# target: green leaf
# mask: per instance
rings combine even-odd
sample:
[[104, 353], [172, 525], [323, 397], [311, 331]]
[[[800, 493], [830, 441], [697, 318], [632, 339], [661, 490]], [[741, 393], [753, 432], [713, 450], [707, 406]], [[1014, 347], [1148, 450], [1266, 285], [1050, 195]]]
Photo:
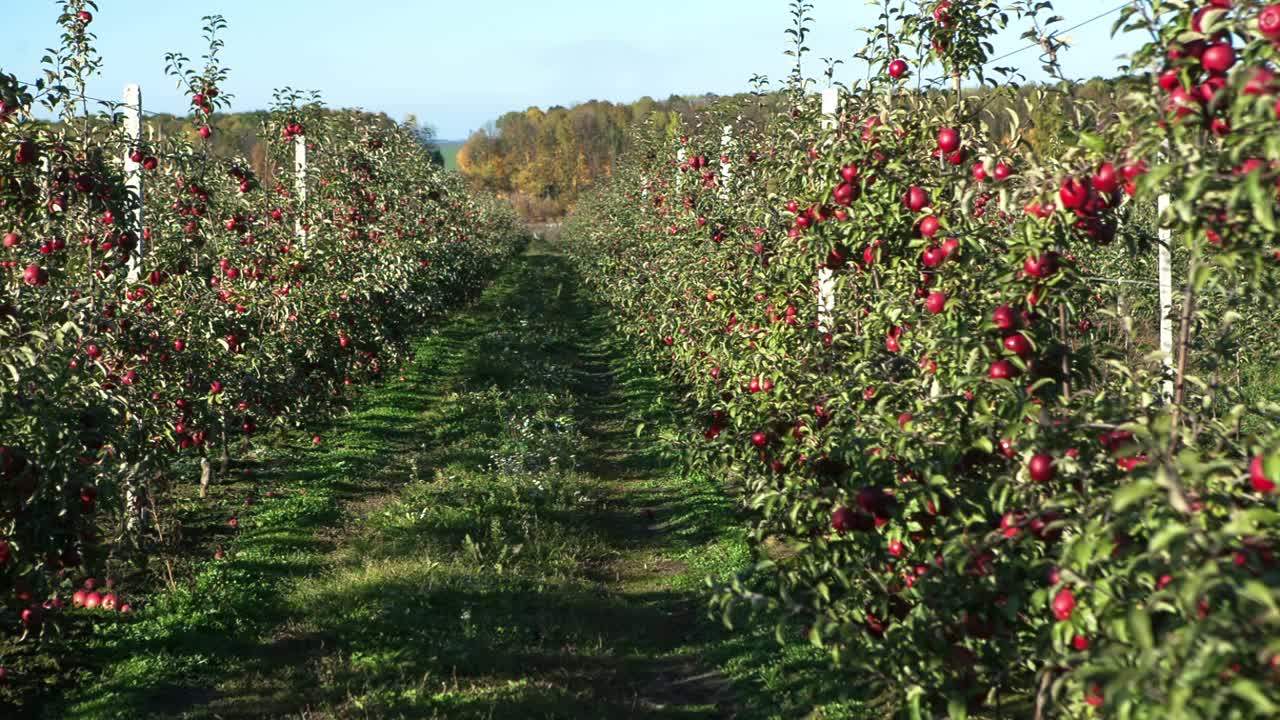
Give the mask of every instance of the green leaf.
[[1179, 523], [1173, 523], [1161, 528], [1151, 539], [1149, 545], [1149, 550], [1154, 553], [1158, 553], [1166, 548], [1175, 541], [1183, 537], [1188, 534], [1187, 528], [1183, 525]]
[[948, 699], [948, 710], [949, 720], [967, 720], [968, 715], [967, 704], [963, 698], [953, 698]]
[[1128, 620], [1130, 628], [1136, 641], [1143, 650], [1150, 650], [1154, 645], [1154, 640], [1150, 618], [1144, 608], [1136, 605], [1130, 608]]
[[1112, 504], [1114, 512], [1122, 512], [1156, 492], [1158, 488], [1148, 480], [1144, 480], [1123, 487], [1115, 493]]
[[1098, 154], [1104, 154], [1106, 151], [1106, 142], [1101, 136], [1090, 132], [1082, 131], [1079, 135], [1079, 143], [1091, 151]]
[[1255, 219], [1267, 230], [1274, 233], [1278, 231], [1274, 216], [1274, 210], [1270, 195], [1267, 190], [1263, 187], [1260, 172], [1254, 172], [1249, 174], [1246, 182], [1252, 205]]
[[1259, 713], [1266, 715], [1272, 715], [1280, 711], [1280, 706], [1278, 706], [1267, 697], [1252, 680], [1241, 678], [1232, 685], [1231, 691], [1239, 697], [1253, 704], [1255, 710]]

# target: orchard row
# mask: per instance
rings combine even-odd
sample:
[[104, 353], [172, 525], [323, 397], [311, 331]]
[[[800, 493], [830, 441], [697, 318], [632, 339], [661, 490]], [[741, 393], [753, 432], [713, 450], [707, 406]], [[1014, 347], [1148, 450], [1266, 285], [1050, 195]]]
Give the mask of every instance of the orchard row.
[[[321, 444], [313, 429], [364, 385], [393, 370], [422, 322], [471, 295], [506, 257], [521, 234], [512, 213], [486, 200], [469, 197], [459, 182], [437, 170], [412, 130], [364, 113], [327, 111], [286, 92], [261, 127], [270, 178], [256, 175], [248, 159], [211, 154], [212, 114], [226, 107], [226, 70], [219, 65], [221, 18], [208, 18], [208, 65], [192, 69], [181, 55], [170, 55], [169, 70], [191, 99], [190, 130], [182, 136], [129, 138], [117, 113], [89, 114], [83, 84], [100, 62], [93, 48], [93, 3], [66, 0], [61, 17], [63, 47], [47, 60], [47, 79], [34, 87], [0, 74], [0, 501], [0, 608], [0, 630], [11, 634], [47, 632], [63, 609], [73, 604], [128, 610], [131, 604], [94, 586], [108, 555], [137, 559], [147, 548], [165, 487], [213, 479], [221, 459], [276, 428], [301, 428]], [[295, 144], [304, 140], [308, 155], [305, 202], [294, 177]], [[144, 202], [126, 186], [125, 157], [142, 168]], [[55, 123], [36, 120], [37, 103], [61, 119]]]
[[[728, 619], [761, 609], [788, 635], [827, 649], [863, 697], [891, 697], [908, 716], [1211, 718], [1273, 716], [1280, 707], [1280, 515], [1280, 405], [1274, 387], [1238, 382], [1252, 358], [1275, 364], [1280, 241], [1275, 220], [1280, 174], [1280, 5], [1245, 1], [1132, 3], [1118, 23], [1152, 38], [1132, 59], [1138, 92], [1102, 109], [1078, 101], [1064, 114], [1066, 85], [1039, 89], [1011, 132], [994, 135], [990, 115], [1002, 92], [940, 92], [912, 82], [917, 68], [941, 68], [940, 86], [956, 78], [982, 79], [991, 37], [1005, 19], [1024, 22], [1051, 48], [1046, 4], [973, 2], [885, 3], [867, 49], [876, 77], [840, 93], [839, 111], [830, 116], [797, 79], [784, 112], [762, 127], [743, 126], [734, 107], [715, 110], [673, 135], [658, 127], [641, 132], [629, 160], [572, 218], [567, 235], [584, 275], [617, 310], [618, 322], [687, 393], [693, 416], [681, 443], [691, 459], [730, 479], [751, 511], [757, 565], [719, 588], [716, 603]], [[1177, 276], [1175, 350], [1166, 365], [1153, 338], [1159, 317], [1134, 314], [1134, 296], [1155, 295], [1156, 224], [1167, 228]], [[797, 57], [809, 29], [806, 4], [795, 4]], [[1055, 131], [1061, 152], [1036, 152]], [[1170, 208], [1155, 218], [1161, 194]]]

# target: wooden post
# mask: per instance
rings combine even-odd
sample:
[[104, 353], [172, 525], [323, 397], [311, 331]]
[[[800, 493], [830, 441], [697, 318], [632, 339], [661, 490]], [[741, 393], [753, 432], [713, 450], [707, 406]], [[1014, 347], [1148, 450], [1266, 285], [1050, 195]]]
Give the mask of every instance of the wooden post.
[[124, 88], [124, 129], [129, 142], [125, 149], [124, 166], [126, 188], [135, 201], [135, 209], [133, 215], [132, 231], [137, 235], [137, 247], [128, 260], [128, 276], [131, 282], [136, 281], [141, 271], [141, 263], [146, 251], [143, 233], [143, 180], [141, 164], [133, 161], [132, 154], [142, 146], [141, 126], [142, 106], [141, 87], [135, 83]]
[[[825, 266], [818, 270], [818, 317], [820, 330], [824, 333], [831, 332], [833, 324], [833, 316], [835, 308], [835, 283], [834, 272]], [[824, 117], [822, 124], [823, 130], [832, 131], [837, 127], [839, 106], [839, 88], [831, 87], [822, 92], [822, 113]]]
[[1160, 308], [1159, 313], [1159, 337], [1166, 377], [1163, 386], [1163, 393], [1166, 402], [1171, 402], [1174, 395], [1174, 333], [1172, 313], [1173, 308], [1172, 253], [1172, 230], [1164, 225], [1163, 217], [1170, 207], [1171, 201], [1169, 194], [1161, 194], [1158, 200], [1159, 245], [1158, 250], [1158, 276]]
[[295, 221], [295, 230], [297, 237], [305, 242], [307, 236], [306, 225], [306, 213], [308, 197], [307, 192], [307, 173], [308, 169], [306, 135], [298, 135], [294, 137], [295, 160], [295, 183], [297, 199], [297, 217]]

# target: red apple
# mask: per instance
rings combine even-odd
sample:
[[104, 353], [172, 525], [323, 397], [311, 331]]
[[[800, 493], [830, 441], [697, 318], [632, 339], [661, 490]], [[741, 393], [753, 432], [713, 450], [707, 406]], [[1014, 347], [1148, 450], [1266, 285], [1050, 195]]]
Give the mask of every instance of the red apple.
[[918, 212], [928, 206], [929, 202], [929, 198], [928, 194], [924, 189], [917, 186], [912, 186], [903, 197], [903, 204], [912, 212]]
[[1076, 603], [1073, 593], [1069, 588], [1062, 588], [1056, 593], [1051, 602], [1051, 607], [1054, 617], [1060, 622], [1064, 622], [1070, 619], [1073, 613]]
[[1003, 344], [1006, 350], [1015, 354], [1024, 359], [1030, 355], [1032, 351], [1032, 346], [1026, 336], [1019, 332], [1014, 332], [1004, 337]]
[[921, 235], [927, 238], [931, 238], [937, 235], [941, 228], [940, 220], [935, 216], [930, 215], [922, 220], [919, 227]]
[[949, 153], [954, 152], [959, 149], [961, 142], [959, 132], [953, 128], [942, 128], [939, 132], [937, 142], [938, 148], [944, 153]]
[[1265, 471], [1265, 464], [1264, 457], [1260, 455], [1253, 458], [1250, 467], [1250, 482], [1254, 491], [1265, 494], [1270, 494], [1276, 491], [1277, 485], [1275, 480], [1266, 476]]
[[1263, 36], [1270, 40], [1280, 40], [1280, 3], [1276, 3], [1264, 8], [1260, 13], [1258, 17], [1259, 30]]
[[1041, 483], [1052, 481], [1056, 474], [1056, 469], [1054, 465], [1054, 458], [1050, 455], [1044, 453], [1040, 453], [1033, 456], [1029, 461], [1027, 466], [1030, 477], [1034, 482]]
[[1236, 55], [1232, 46], [1226, 42], [1220, 42], [1209, 46], [1205, 51], [1201, 60], [1205, 69], [1211, 73], [1218, 74], [1224, 74], [1232, 68], [1236, 61]]
[[992, 380], [1005, 380], [1013, 378], [1017, 375], [1017, 368], [1010, 362], [1006, 360], [997, 360], [990, 365], [988, 375]]

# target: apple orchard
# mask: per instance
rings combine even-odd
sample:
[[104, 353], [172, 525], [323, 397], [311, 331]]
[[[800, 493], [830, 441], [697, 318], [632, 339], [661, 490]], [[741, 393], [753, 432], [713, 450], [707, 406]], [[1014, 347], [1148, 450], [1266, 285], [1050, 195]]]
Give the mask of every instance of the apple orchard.
[[[673, 134], [650, 127], [608, 185], [573, 214], [566, 243], [583, 273], [616, 310], [622, 332], [647, 349], [655, 367], [687, 394], [691, 424], [678, 442], [691, 462], [724, 478], [749, 507], [756, 564], [715, 587], [715, 607], [726, 620], [773, 618], [780, 634], [826, 649], [853, 686], [890, 699], [908, 716], [1211, 718], [1274, 716], [1280, 709], [1280, 513], [1280, 404], [1237, 383], [1240, 363], [1255, 358], [1274, 374], [1280, 247], [1275, 208], [1280, 181], [1280, 4], [1242, 0], [1133, 2], [1118, 11], [1116, 26], [1143, 36], [1125, 92], [1106, 108], [1074, 103], [1060, 152], [1038, 152], [1025, 122], [997, 136], [990, 122], [998, 92], [958, 92], [961, 83], [990, 82], [991, 37], [1007, 24], [1025, 26], [1057, 71], [1048, 3], [884, 2], [860, 56], [872, 62], [869, 80], [840, 90], [837, 113], [826, 115], [799, 75], [810, 5], [793, 4], [796, 69], [782, 114], [752, 125], [729, 107]], [[1176, 274], [1173, 353], [1167, 366], [1150, 337], [1159, 317], [1135, 317], [1126, 298], [1155, 290], [1156, 228], [1166, 228]], [[1060, 101], [1065, 82], [1025, 94], [1029, 112]]]
[[[219, 63], [221, 18], [207, 17], [208, 65], [196, 68], [174, 53], [167, 68], [191, 100], [190, 131], [178, 137], [129, 139], [116, 111], [89, 116], [84, 82], [101, 62], [93, 47], [94, 2], [67, 0], [60, 16], [63, 46], [46, 60], [47, 76], [34, 86], [0, 73], [0, 515], [0, 596], [5, 634], [52, 638], [68, 606], [129, 613], [135, 599], [101, 574], [107, 559], [145, 555], [155, 508], [175, 482], [215, 481], [227, 455], [243, 451], [260, 435], [279, 428], [301, 428], [310, 437], [327, 415], [350, 401], [357, 388], [393, 371], [422, 322], [472, 295], [522, 236], [513, 214], [488, 200], [469, 196], [459, 182], [434, 168], [423, 145], [405, 129], [360, 113], [331, 113], [286, 91], [261, 125], [280, 180], [256, 178], [245, 158], [213, 156], [211, 114], [226, 107], [226, 71]], [[120, 161], [127, 156], [142, 168], [146, 188], [142, 227], [135, 224], [136, 198], [127, 188]], [[295, 146], [302, 137], [310, 154], [305, 205], [292, 183]], [[61, 121], [40, 123], [32, 116], [38, 104]]]
[[[820, 647], [852, 696], [877, 699], [885, 717], [1244, 718], [1280, 715], [1280, 399], [1250, 379], [1275, 377], [1280, 319], [1280, 3], [1245, 0], [1136, 0], [1115, 10], [1115, 27], [1144, 38], [1106, 104], [1073, 95], [1057, 60], [1064, 47], [1049, 3], [1032, 0], [881, 0], [858, 56], [872, 71], [824, 104], [800, 71], [813, 7], [795, 0], [789, 34], [797, 69], [781, 92], [757, 95], [769, 115], [720, 104], [677, 127], [640, 126], [627, 156], [570, 215], [560, 248], [685, 411], [685, 425], [662, 435], [693, 469], [721, 479], [749, 522], [752, 563], [710, 583], [712, 616], [729, 624], [775, 623], [779, 639]], [[213, 115], [230, 107], [219, 16], [206, 17], [204, 66], [171, 52], [166, 69], [191, 101], [186, 133], [130, 137], [118, 107], [97, 108], [84, 88], [98, 67], [92, 0], [62, 0], [61, 41], [38, 84], [0, 73], [0, 631], [17, 643], [55, 643], [69, 615], [147, 612], [110, 569], [148, 557], [160, 508], [179, 486], [215, 484], [232, 457], [283, 436], [323, 446], [325, 423], [406, 359], [413, 339], [475, 295], [526, 236], [513, 211], [436, 168], [412, 130], [364, 113], [328, 111], [306, 94], [282, 89], [261, 127], [272, 173], [260, 176], [249, 159], [213, 153]], [[993, 55], [993, 37], [1011, 27], [1026, 32], [1055, 82], [1019, 91]], [[1152, 308], [1161, 251], [1173, 268], [1172, 303]], [[140, 204], [122, 165], [140, 166], [146, 188]], [[1173, 324], [1168, 353], [1153, 339], [1162, 321]], [[304, 177], [293, 174], [300, 146], [309, 158]]]

